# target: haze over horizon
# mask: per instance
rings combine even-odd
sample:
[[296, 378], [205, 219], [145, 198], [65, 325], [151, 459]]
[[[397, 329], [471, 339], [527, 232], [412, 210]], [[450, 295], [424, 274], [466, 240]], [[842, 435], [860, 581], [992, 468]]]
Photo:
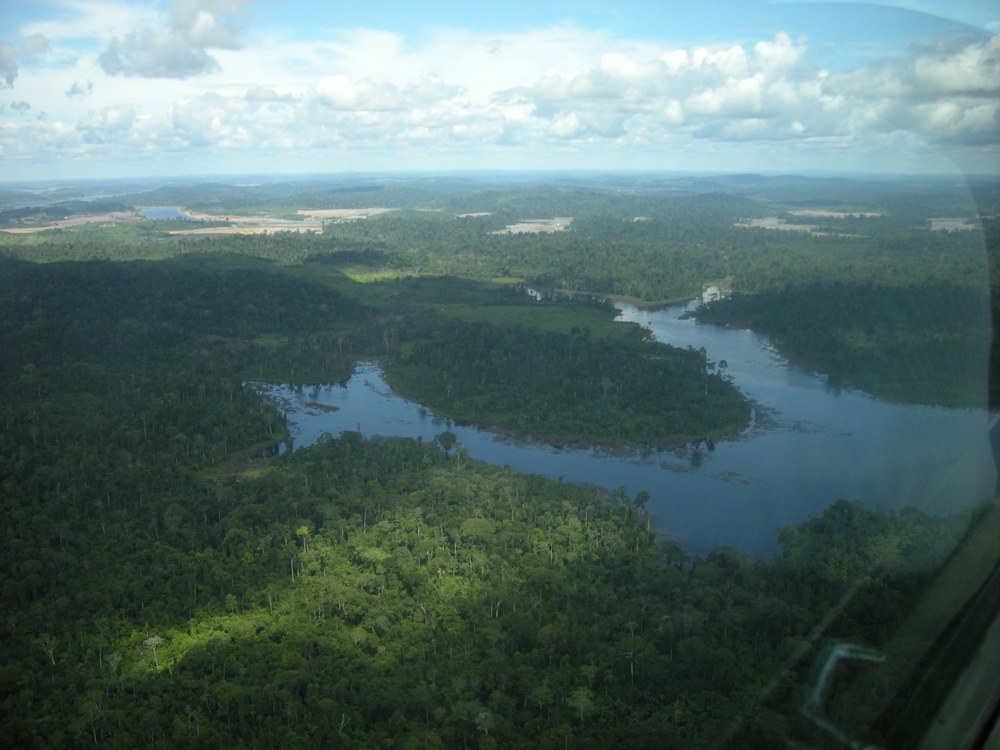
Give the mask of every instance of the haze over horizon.
[[418, 6], [397, 2], [341, 7], [301, 0], [185, 0], [138, 2], [107, 0], [45, 0], [0, 6], [0, 181], [207, 175], [552, 170], [768, 173], [1000, 174], [1000, 12], [988, 0], [870, 4], [748, 1], [681, 4], [646, 3], [518, 2], [485, 9], [451, 1]]

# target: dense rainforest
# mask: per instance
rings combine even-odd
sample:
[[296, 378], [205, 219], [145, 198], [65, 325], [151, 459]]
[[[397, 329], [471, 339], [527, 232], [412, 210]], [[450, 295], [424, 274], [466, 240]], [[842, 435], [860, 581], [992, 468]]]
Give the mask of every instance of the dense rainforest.
[[732, 435], [749, 421], [750, 407], [718, 369], [711, 372], [704, 353], [645, 341], [636, 328], [634, 340], [592, 339], [586, 328], [567, 335], [524, 327], [455, 321], [439, 327], [430, 340], [418, 342], [389, 367], [388, 374], [395, 389], [436, 410], [462, 419], [537, 434], [589, 442], [628, 442], [654, 445], [684, 442], [693, 437], [719, 437]]
[[788, 356], [805, 366], [827, 375], [833, 383], [850, 383], [882, 398], [963, 405], [983, 403], [987, 355], [991, 337], [988, 293], [954, 285], [931, 285], [888, 287], [838, 282], [814, 283], [753, 294], [739, 294], [707, 303], [694, 312], [699, 321], [747, 328], [772, 336]]
[[[508, 188], [458, 195], [437, 187], [438, 211], [402, 211], [329, 226], [323, 233], [186, 238], [167, 234], [178, 222], [139, 222], [0, 237], [0, 397], [4, 411], [0, 441], [0, 579], [5, 615], [0, 637], [0, 742], [6, 747], [717, 747], [840, 746], [803, 707], [825, 649], [840, 641], [884, 648], [981, 510], [938, 519], [912, 510], [873, 510], [847, 499], [778, 534], [781, 554], [757, 561], [727, 548], [692, 557], [653, 526], [645, 497], [528, 476], [472, 461], [445, 431], [434, 443], [344, 434], [278, 457], [268, 451], [285, 436], [284, 417], [248, 381], [329, 382], [346, 379], [356, 361], [379, 359], [394, 385], [451, 416], [568, 438], [653, 443], [725, 433], [743, 423], [747, 407], [721, 367], [699, 352], [655, 345], [636, 327], [612, 323], [613, 309], [598, 301], [527, 294], [519, 285], [663, 299], [697, 293], [710, 281], [733, 284], [730, 319], [779, 328], [785, 319], [827, 321], [823, 350], [841, 351], [836, 329], [863, 326], [850, 309], [883, 298], [885, 328], [860, 332], [889, 347], [932, 331], [942, 347], [971, 345], [950, 317], [927, 316], [912, 299], [918, 288], [954, 301], [955, 320], [976, 320], [981, 303], [955, 269], [975, 266], [974, 237], [924, 232], [926, 264], [902, 246], [868, 249], [855, 240], [731, 226], [732, 220], [771, 213], [746, 197], [633, 195], [636, 222], [595, 216], [614, 202], [600, 187], [513, 196]], [[830, 688], [824, 710], [867, 742], [906, 746], [891, 723], [894, 703], [859, 703], [857, 686], [848, 679]], [[530, 236], [488, 234], [538, 211], [560, 216], [571, 203], [589, 207], [566, 232]], [[379, 190], [324, 191], [325, 205], [374, 205]], [[244, 192], [199, 188], [228, 212], [249, 211]], [[857, 266], [823, 282], [830, 242]], [[848, 380], [859, 373], [805, 350], [802, 359]], [[627, 252], [601, 243], [622, 227], [634, 231]], [[899, 397], [939, 400], [923, 379]], [[508, 203], [507, 216], [456, 217]], [[655, 221], [669, 213], [677, 235], [658, 235]], [[428, 199], [425, 189], [403, 190], [412, 209]], [[751, 292], [783, 312], [745, 306]], [[953, 263], [938, 261], [934, 243], [947, 244]], [[303, 206], [288, 187], [287, 210]], [[860, 282], [892, 288], [885, 298]], [[713, 227], [733, 244], [710, 242]]]
[[[198, 226], [224, 232], [199, 234], [189, 221], [124, 221], [113, 225], [83, 225], [2, 237], [5, 253], [34, 261], [97, 259], [162, 259], [186, 255], [220, 254], [250, 256], [320, 274], [341, 274], [360, 282], [435, 276], [616, 297], [646, 305], [695, 298], [710, 284], [730, 290], [756, 309], [752, 317], [788, 357], [829, 373], [840, 383], [906, 402], [976, 405], [985, 387], [985, 372], [965, 378], [970, 356], [990, 335], [976, 315], [987, 302], [990, 254], [995, 253], [1000, 190], [988, 180], [961, 186], [947, 180], [880, 182], [770, 178], [748, 175], [725, 178], [599, 178], [544, 182], [530, 179], [384, 178], [326, 183], [314, 180], [242, 187], [212, 184], [121, 193], [113, 206], [183, 205], [219, 219]], [[349, 216], [326, 221], [321, 232], [246, 234], [237, 214], [302, 220], [302, 213], [334, 208]], [[937, 347], [933, 360], [948, 363], [964, 383], [943, 393], [921, 356], [910, 356], [925, 340]], [[20, 231], [37, 227], [37, 209], [29, 226], [15, 216], [29, 211], [32, 195], [13, 192], [2, 224]], [[712, 319], [742, 325], [750, 312], [721, 305]], [[79, 208], [79, 200], [67, 199], [44, 209], [57, 218]], [[897, 302], [910, 309], [922, 305], [936, 315], [916, 315], [889, 310]], [[349, 210], [377, 206], [386, 212], [352, 219]], [[564, 217], [559, 232], [530, 221]]]

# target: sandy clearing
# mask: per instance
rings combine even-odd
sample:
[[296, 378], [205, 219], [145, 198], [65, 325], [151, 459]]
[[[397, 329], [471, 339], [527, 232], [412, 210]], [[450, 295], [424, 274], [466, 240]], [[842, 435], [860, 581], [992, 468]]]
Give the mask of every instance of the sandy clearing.
[[976, 225], [963, 218], [953, 218], [944, 217], [940, 218], [930, 218], [930, 227], [932, 231], [971, 231], [977, 229]]
[[528, 219], [518, 223], [509, 225], [504, 229], [493, 233], [497, 234], [536, 233], [547, 233], [565, 231], [572, 221], [572, 217], [555, 217], [551, 219]]
[[803, 209], [788, 212], [794, 215], [799, 216], [821, 218], [843, 218], [880, 217], [883, 215], [879, 212], [867, 212], [861, 211], [849, 212], [815, 209]]
[[281, 219], [265, 216], [215, 215], [190, 211], [185, 212], [196, 220], [211, 222], [227, 222], [230, 226], [197, 228], [169, 231], [171, 236], [187, 236], [191, 237], [215, 235], [258, 234], [271, 234], [281, 232], [322, 232], [322, 221], [315, 219], [305, 219], [299, 220]]
[[861, 237], [861, 235], [823, 231], [819, 230], [815, 225], [801, 224], [787, 224], [784, 219], [776, 217], [766, 217], [768, 218], [753, 219], [743, 222], [734, 223], [732, 227], [747, 228], [760, 228], [779, 231], [807, 233], [817, 237], [821, 236], [842, 237]]
[[13, 234], [30, 234], [49, 230], [62, 229], [94, 223], [108, 223], [145, 220], [138, 212], [112, 212], [100, 214], [72, 216], [65, 219], [42, 226], [2, 228], [0, 231]]
[[172, 236], [189, 237], [194, 237], [214, 235], [264, 235], [285, 232], [301, 233], [322, 231], [322, 227], [311, 222], [307, 224], [303, 222], [289, 222], [285, 224], [275, 225], [276, 224], [235, 225], [220, 227], [212, 227], [184, 230], [172, 230], [168, 234]]
[[364, 218], [389, 212], [397, 209], [378, 207], [370, 207], [372, 208], [349, 209], [327, 209], [305, 210], [299, 210], [295, 211], [300, 215], [319, 220], [328, 219], [337, 219], [341, 220], [358, 219]]
[[[216, 215], [182, 209], [185, 214], [196, 221], [213, 222], [227, 222], [229, 226], [196, 228], [169, 231], [170, 236], [197, 236], [239, 234], [271, 234], [279, 232], [321, 232], [323, 220], [341, 221], [359, 219], [391, 211], [396, 209], [374, 207], [376, 208], [347, 209], [298, 210], [303, 219], [281, 219], [265, 216]], [[73, 216], [63, 220], [40, 226], [0, 228], [0, 232], [15, 234], [28, 234], [95, 223], [107, 223], [150, 220], [139, 212], [114, 212], [100, 214]]]
[[278, 219], [266, 216], [215, 215], [185, 210], [186, 214], [197, 220], [211, 222], [227, 222], [233, 224], [262, 225], [269, 225], [288, 224], [294, 226], [301, 224], [301, 221], [297, 220]]
[[763, 228], [773, 230], [792, 231], [813, 232], [815, 226], [800, 224], [787, 224], [783, 219], [776, 217], [761, 218], [752, 219], [747, 222], [739, 222], [734, 224], [733, 227], [752, 228]]

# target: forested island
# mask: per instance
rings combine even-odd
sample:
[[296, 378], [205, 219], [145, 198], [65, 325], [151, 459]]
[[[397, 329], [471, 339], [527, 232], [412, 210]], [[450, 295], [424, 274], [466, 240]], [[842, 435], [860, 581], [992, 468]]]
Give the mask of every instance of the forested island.
[[[892, 639], [969, 528], [992, 521], [995, 510], [968, 508], [947, 518], [833, 498], [823, 515], [775, 531], [782, 553], [760, 560], [724, 547], [693, 557], [653, 523], [645, 494], [578, 486], [471, 461], [444, 431], [434, 443], [343, 434], [279, 457], [267, 452], [286, 436], [285, 416], [249, 382], [328, 383], [345, 380], [358, 361], [378, 361], [394, 389], [443, 415], [542, 439], [642, 446], [731, 438], [748, 424], [751, 405], [719, 363], [697, 350], [656, 343], [637, 325], [614, 322], [613, 298], [653, 305], [700, 296], [708, 285], [732, 291], [696, 312], [699, 319], [769, 333], [782, 353], [843, 383], [900, 402], [969, 407], [985, 405], [986, 374], [964, 366], [984, 358], [990, 339], [988, 261], [997, 251], [997, 187], [983, 182], [957, 198], [954, 184], [887, 183], [876, 190], [790, 178], [744, 178], [592, 178], [554, 185], [533, 179], [386, 178], [290, 181], [251, 187], [202, 184], [136, 190], [130, 185], [81, 187], [41, 206], [36, 194], [10, 187], [1, 192], [0, 269], [2, 577], [5, 623], [0, 640], [0, 741], [6, 747], [98, 746], [107, 747], [732, 747], [840, 746], [803, 697], [830, 642], [861, 644], [890, 654], [890, 685], [903, 686], [912, 664], [892, 662]], [[921, 725], [899, 726], [897, 693], [866, 694], [867, 674], [858, 667], [827, 692], [823, 716], [867, 742], [905, 747]], [[143, 219], [140, 208], [170, 205], [208, 218], [201, 222]], [[959, 217], [973, 228], [941, 230], [932, 218]], [[87, 190], [116, 197], [87, 208]], [[929, 715], [937, 695], [905, 713]]]

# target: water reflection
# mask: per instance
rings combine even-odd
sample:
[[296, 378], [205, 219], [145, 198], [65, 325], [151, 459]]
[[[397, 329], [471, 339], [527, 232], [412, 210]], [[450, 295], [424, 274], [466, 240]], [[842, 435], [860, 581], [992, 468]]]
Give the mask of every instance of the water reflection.
[[347, 384], [325, 387], [267, 386], [267, 392], [287, 409], [294, 447], [311, 444], [322, 434], [356, 430], [367, 436], [402, 436], [430, 440], [445, 429], [454, 432], [470, 457], [531, 473], [609, 488], [624, 487], [632, 495], [646, 489], [657, 525], [691, 552], [705, 552], [719, 542], [755, 555], [775, 552], [778, 527], [803, 520], [841, 498], [860, 500], [869, 506], [914, 507], [941, 515], [990, 499], [995, 477], [987, 436], [988, 416], [984, 409], [957, 409], [889, 404], [847, 388], [832, 388], [826, 379], [789, 366], [764, 339], [754, 333], [699, 324], [680, 318], [685, 306], [648, 311], [622, 305], [621, 319], [646, 325], [661, 340], [681, 346], [705, 347], [711, 360], [725, 359], [734, 382], [756, 403], [753, 425], [734, 439], [664, 451], [616, 451], [547, 446], [452, 422], [393, 394], [375, 365], [361, 364]]

